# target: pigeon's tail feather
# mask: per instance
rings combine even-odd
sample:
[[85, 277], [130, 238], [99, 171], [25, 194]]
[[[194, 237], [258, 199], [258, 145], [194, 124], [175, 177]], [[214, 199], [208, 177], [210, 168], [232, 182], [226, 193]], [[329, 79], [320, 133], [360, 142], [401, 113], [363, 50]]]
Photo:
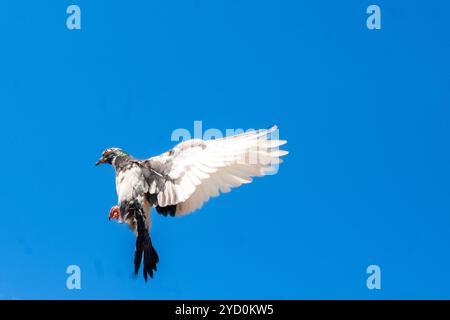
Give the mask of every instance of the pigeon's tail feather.
[[138, 234], [136, 242], [136, 247], [134, 263], [135, 267], [135, 274], [138, 274], [143, 256], [143, 273], [145, 281], [149, 280], [148, 279], [148, 274], [153, 279], [153, 272], [157, 270], [157, 263], [159, 262], [159, 258], [157, 253], [155, 249], [152, 244], [150, 236], [146, 232], [142, 237]]
[[144, 250], [144, 257], [143, 272], [145, 281], [147, 281], [147, 273], [152, 279], [153, 277], [153, 272], [158, 270], [157, 269], [157, 263], [159, 262], [159, 258], [153, 246], [152, 245], [150, 237], [149, 238], [149, 244]]
[[159, 262], [159, 258], [157, 253], [152, 244], [149, 232], [146, 227], [145, 220], [141, 206], [132, 204], [129, 207], [129, 211], [133, 212], [136, 220], [137, 226], [137, 234], [135, 256], [134, 260], [135, 274], [138, 274], [142, 260], [142, 256], [144, 258], [143, 269], [143, 273], [145, 281], [149, 280], [148, 279], [148, 274], [153, 279], [153, 272], [157, 270], [157, 263]]

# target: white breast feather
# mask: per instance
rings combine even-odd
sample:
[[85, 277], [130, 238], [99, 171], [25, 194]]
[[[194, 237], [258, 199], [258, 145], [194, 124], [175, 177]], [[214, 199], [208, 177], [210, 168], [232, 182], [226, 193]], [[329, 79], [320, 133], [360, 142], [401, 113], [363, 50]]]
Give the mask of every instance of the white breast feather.
[[120, 172], [119, 173], [116, 178], [116, 189], [118, 197], [119, 202], [130, 200], [142, 194], [147, 191], [147, 185], [143, 177], [141, 167], [135, 166], [128, 170]]

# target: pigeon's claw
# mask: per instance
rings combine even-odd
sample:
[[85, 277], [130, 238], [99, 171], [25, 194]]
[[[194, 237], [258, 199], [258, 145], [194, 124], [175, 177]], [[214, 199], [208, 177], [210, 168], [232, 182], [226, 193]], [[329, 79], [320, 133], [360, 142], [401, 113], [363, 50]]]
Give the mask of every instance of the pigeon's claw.
[[109, 216], [109, 220], [113, 219], [114, 220], [118, 220], [120, 223], [120, 210], [118, 206], [114, 206], [110, 209]]

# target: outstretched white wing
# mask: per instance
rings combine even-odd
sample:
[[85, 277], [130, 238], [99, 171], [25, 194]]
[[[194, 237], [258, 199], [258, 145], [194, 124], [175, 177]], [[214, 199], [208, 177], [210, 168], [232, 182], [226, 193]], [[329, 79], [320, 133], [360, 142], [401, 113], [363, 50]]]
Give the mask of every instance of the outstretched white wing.
[[199, 139], [188, 140], [179, 144], [169, 151], [161, 155], [144, 161], [145, 165], [150, 169], [152, 178], [149, 182], [149, 193], [156, 197], [157, 202], [156, 206], [159, 212], [180, 215], [187, 214], [199, 208], [211, 197], [217, 196], [243, 184], [252, 182], [252, 177], [264, 175], [274, 170], [282, 161], [279, 157], [287, 154], [287, 151], [279, 150], [278, 147], [285, 144], [285, 140], [272, 139], [271, 135], [277, 130], [276, 126], [269, 129], [258, 130], [219, 139], [206, 141]]

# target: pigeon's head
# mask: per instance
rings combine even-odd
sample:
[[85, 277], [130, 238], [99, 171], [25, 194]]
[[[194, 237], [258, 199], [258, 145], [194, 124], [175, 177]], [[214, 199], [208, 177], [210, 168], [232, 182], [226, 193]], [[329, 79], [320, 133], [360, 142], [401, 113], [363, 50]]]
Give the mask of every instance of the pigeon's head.
[[113, 164], [113, 162], [117, 157], [122, 156], [128, 156], [128, 154], [126, 152], [119, 148], [109, 148], [105, 150], [104, 150], [101, 157], [96, 163], [95, 165], [97, 166], [104, 163]]

